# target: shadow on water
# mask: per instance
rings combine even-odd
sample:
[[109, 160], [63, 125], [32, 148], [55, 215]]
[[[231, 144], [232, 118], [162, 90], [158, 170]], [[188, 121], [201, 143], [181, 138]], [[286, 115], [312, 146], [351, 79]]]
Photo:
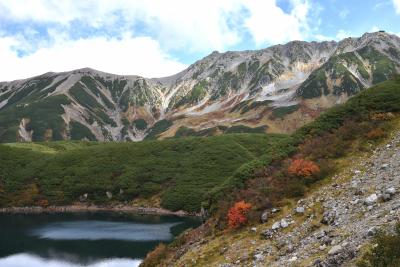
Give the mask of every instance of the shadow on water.
[[[174, 216], [162, 216], [136, 215], [125, 213], [61, 213], [59, 214], [18, 215], [4, 214], [0, 215], [0, 267], [3, 259], [9, 256], [8, 260], [18, 256], [18, 261], [29, 261], [29, 256], [32, 262], [39, 262], [43, 259], [52, 260], [82, 265], [95, 264], [100, 261], [110, 259], [123, 261], [125, 259], [141, 259], [160, 242], [166, 243], [172, 241], [173, 237], [177, 235], [186, 229], [200, 225], [200, 221], [194, 218], [182, 218]], [[72, 265], [54, 265], [58, 266], [74, 266]], [[119, 266], [125, 266], [121, 261]], [[105, 266], [115, 266], [109, 264]]]

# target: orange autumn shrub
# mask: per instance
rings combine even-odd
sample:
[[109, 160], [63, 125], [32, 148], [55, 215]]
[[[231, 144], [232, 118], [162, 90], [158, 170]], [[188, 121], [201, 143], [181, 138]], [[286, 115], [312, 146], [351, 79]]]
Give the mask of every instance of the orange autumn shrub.
[[307, 160], [303, 159], [297, 159], [293, 160], [288, 169], [288, 174], [303, 177], [310, 177], [315, 175], [319, 173], [321, 171], [320, 170], [319, 166], [312, 161]]
[[251, 204], [247, 203], [244, 201], [240, 201], [238, 202], [237, 202], [229, 209], [227, 217], [228, 217], [228, 222], [229, 228], [236, 229], [242, 226], [248, 222], [247, 214], [251, 208]]

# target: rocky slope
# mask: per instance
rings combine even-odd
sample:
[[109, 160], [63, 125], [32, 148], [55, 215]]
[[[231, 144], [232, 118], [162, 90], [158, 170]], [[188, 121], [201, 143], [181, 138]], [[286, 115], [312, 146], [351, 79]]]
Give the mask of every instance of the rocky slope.
[[322, 110], [345, 101], [352, 95], [369, 86], [388, 79], [395, 73], [400, 73], [400, 37], [383, 32], [365, 33], [361, 38], [347, 38], [339, 42], [308, 42], [296, 41], [256, 51], [213, 53], [179, 73], [170, 77], [149, 79], [137, 76], [120, 76], [89, 69], [83, 69], [61, 73], [48, 73], [29, 79], [0, 83], [0, 142], [74, 139], [107, 140], [141, 140], [145, 138], [162, 138], [174, 136], [203, 135], [248, 131], [253, 132], [290, 132], [316, 117]]
[[[196, 266], [207, 261], [207, 266], [231, 267], [236, 266], [316, 266], [320, 267], [343, 266], [355, 266], [355, 261], [369, 243], [374, 235], [380, 229], [387, 229], [392, 227], [400, 220], [400, 195], [399, 191], [400, 177], [400, 131], [398, 130], [386, 142], [372, 151], [360, 156], [354, 156], [348, 159], [348, 166], [326, 183], [315, 190], [309, 196], [281, 209], [271, 209], [266, 223], [251, 227], [236, 234], [209, 240], [203, 240], [199, 243], [194, 243], [186, 254], [182, 255], [175, 266]], [[212, 259], [206, 259], [212, 254]]]

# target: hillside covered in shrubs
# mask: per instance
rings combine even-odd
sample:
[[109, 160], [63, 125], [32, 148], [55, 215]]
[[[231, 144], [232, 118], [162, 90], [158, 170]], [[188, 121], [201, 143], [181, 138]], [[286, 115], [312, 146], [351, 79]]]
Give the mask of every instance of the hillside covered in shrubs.
[[[181, 254], [188, 253], [188, 258], [194, 256], [189, 252], [190, 244], [202, 244], [206, 247], [209, 240], [221, 240], [213, 242], [213, 246], [219, 242], [229, 242], [230, 236], [234, 235], [242, 238], [251, 234], [234, 230], [246, 225], [257, 225], [263, 218], [263, 213], [274, 207], [283, 206], [292, 200], [296, 201], [305, 195], [311, 193], [316, 183], [331, 177], [340, 171], [346, 157], [370, 151], [388, 136], [398, 122], [400, 109], [400, 78], [396, 78], [368, 89], [355, 96], [343, 105], [339, 105], [327, 111], [313, 122], [301, 128], [291, 135], [291, 145], [275, 154], [266, 156], [242, 165], [227, 181], [210, 192], [208, 202], [204, 204], [210, 210], [213, 215], [202, 227], [183, 234], [176, 242], [164, 248], [163, 256], [155, 259], [150, 256], [142, 265], [146, 266], [148, 259], [163, 266], [178, 261], [179, 265], [185, 263]], [[212, 261], [211, 256], [207, 260], [203, 255], [196, 264], [207, 264]], [[373, 263], [374, 259], [370, 256], [366, 261]], [[220, 259], [220, 254], [216, 253], [214, 257]], [[179, 250], [180, 262], [176, 257]], [[215, 246], [208, 251], [212, 254]], [[381, 249], [380, 254], [388, 253]], [[382, 266], [380, 265], [362, 265], [366, 266]], [[202, 242], [207, 237], [208, 242]]]
[[86, 195], [85, 202], [106, 205], [110, 205], [140, 198], [144, 199], [157, 198], [162, 207], [172, 210], [199, 211], [201, 204], [206, 198], [207, 192], [226, 182], [235, 170], [242, 165], [268, 155], [273, 155], [283, 147], [291, 144], [291, 138], [285, 135], [245, 134], [233, 134], [229, 135], [205, 138], [187, 138], [158, 141], [146, 141], [135, 143], [60, 142], [7, 144], [0, 145], [0, 206], [27, 206], [47, 204], [54, 205], [73, 204]]

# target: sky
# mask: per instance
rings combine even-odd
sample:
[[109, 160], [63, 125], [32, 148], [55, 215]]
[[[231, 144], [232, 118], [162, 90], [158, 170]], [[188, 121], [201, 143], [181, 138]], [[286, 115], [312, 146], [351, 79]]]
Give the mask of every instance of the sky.
[[146, 77], [161, 77], [175, 74], [191, 64], [214, 51], [224, 52], [228, 51], [260, 49], [294, 40], [316, 41], [333, 40], [360, 36], [364, 33], [381, 30], [400, 35], [400, 0], [196, 0], [0, 0], [0, 82], [26, 78], [52, 71], [59, 72], [88, 67], [111, 73], [129, 75], [140, 75]]

